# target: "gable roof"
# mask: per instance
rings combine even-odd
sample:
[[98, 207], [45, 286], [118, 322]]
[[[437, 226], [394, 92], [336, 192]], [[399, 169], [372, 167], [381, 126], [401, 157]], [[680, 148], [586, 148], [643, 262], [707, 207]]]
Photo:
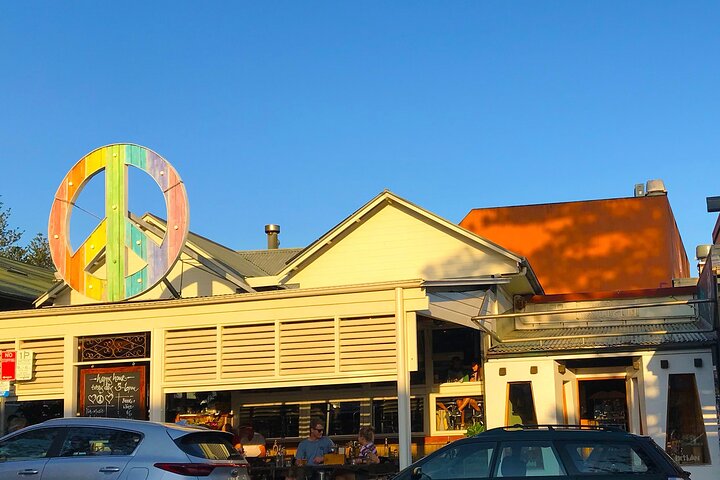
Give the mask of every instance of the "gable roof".
[[293, 271], [303, 268], [332, 246], [334, 242], [341, 238], [372, 213], [393, 204], [403, 207], [423, 219], [429, 224], [433, 225], [443, 230], [451, 232], [469, 243], [485, 250], [489, 250], [520, 267], [526, 267], [527, 276], [535, 291], [539, 292], [543, 291], [526, 259], [497, 244], [459, 226], [400, 197], [388, 190], [385, 190], [369, 201], [291, 259], [287, 264], [278, 274], [281, 281], [288, 278]]
[[56, 280], [53, 271], [45, 268], [30, 265], [3, 257], [0, 257], [0, 297], [15, 300], [23, 301], [30, 303], [40, 295], [51, 287]]
[[472, 209], [461, 222], [461, 226], [526, 256], [534, 267], [547, 294], [600, 291], [629, 290], [647, 288], [671, 287], [673, 278], [691, 277], [687, 256], [667, 196], [661, 195], [559, 203]]

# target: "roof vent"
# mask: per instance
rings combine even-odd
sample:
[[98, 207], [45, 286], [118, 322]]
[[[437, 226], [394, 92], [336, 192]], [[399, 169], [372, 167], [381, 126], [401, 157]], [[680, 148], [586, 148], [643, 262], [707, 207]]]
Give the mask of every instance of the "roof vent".
[[276, 224], [266, 224], [265, 227], [265, 232], [267, 235], [267, 249], [279, 249], [279, 240], [278, 236], [280, 232], [280, 226]]
[[634, 189], [634, 197], [641, 197], [645, 196], [645, 185], [642, 183], [638, 183], [640, 184], [635, 184]]
[[705, 259], [709, 256], [712, 246], [713, 245], [709, 245], [705, 244], [707, 245], [698, 245], [696, 248], [696, 259], [700, 260], [704, 260]]
[[659, 179], [655, 179], [653, 180], [648, 180], [646, 186], [646, 196], [652, 196], [667, 195], [667, 191], [663, 181]]
[[697, 245], [696, 248], [696, 258], [698, 262], [698, 272], [701, 274], [704, 267], [707, 261], [707, 259], [711, 253], [712, 245]]

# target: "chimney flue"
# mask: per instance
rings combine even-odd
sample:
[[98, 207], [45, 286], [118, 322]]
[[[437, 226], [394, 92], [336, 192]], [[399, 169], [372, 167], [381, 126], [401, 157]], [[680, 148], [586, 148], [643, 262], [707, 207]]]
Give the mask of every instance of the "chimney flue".
[[269, 224], [265, 226], [265, 232], [267, 235], [267, 249], [279, 249], [279, 240], [278, 236], [280, 232], [280, 226], [276, 224]]
[[646, 184], [646, 196], [654, 196], [667, 195], [667, 191], [663, 181], [659, 179], [655, 179], [653, 180], [648, 180]]

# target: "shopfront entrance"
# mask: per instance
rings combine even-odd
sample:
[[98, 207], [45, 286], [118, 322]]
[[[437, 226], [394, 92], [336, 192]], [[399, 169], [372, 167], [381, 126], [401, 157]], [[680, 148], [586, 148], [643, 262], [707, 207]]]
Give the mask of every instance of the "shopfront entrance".
[[629, 431], [626, 380], [622, 378], [605, 378], [603, 379], [578, 380], [579, 415], [581, 425], [591, 425], [614, 426]]

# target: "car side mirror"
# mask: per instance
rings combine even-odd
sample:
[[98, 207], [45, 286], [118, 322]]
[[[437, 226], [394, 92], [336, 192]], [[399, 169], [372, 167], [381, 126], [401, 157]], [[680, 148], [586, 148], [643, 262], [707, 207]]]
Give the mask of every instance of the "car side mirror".
[[421, 479], [423, 475], [421, 467], [415, 467], [412, 471], [411, 476], [411, 480], [419, 480]]

